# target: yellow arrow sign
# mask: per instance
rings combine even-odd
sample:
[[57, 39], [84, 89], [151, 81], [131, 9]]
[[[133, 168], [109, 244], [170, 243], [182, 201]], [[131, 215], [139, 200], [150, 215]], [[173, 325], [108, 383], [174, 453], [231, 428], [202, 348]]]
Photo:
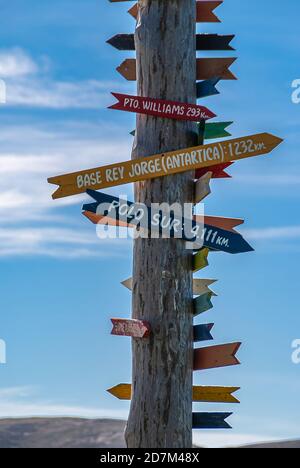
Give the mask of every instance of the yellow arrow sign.
[[54, 177], [47, 179], [50, 184], [58, 185], [59, 187], [53, 195], [53, 199], [57, 199], [82, 193], [89, 189], [100, 189], [158, 177], [165, 176], [201, 168], [269, 153], [284, 140], [267, 133], [263, 133], [225, 141], [184, 149], [182, 149], [144, 158], [132, 160], [124, 162]]
[[[193, 401], [196, 402], [226, 403], [241, 403], [232, 394], [241, 389], [238, 387], [213, 387], [197, 386], [193, 386]], [[120, 384], [107, 390], [110, 394], [117, 398], [121, 400], [131, 400], [132, 394], [132, 389], [131, 384]]]
[[[208, 279], [193, 279], [193, 294], [196, 295], [202, 295], [208, 293], [212, 293], [213, 295], [214, 296], [218, 296], [208, 287], [211, 285], [217, 281], [218, 280]], [[121, 284], [131, 291], [132, 291], [133, 284], [133, 280], [132, 278], [128, 278], [128, 279], [123, 281]]]
[[209, 249], [205, 248], [203, 249], [201, 249], [193, 258], [193, 272], [196, 272], [204, 268], [209, 265], [208, 260]]

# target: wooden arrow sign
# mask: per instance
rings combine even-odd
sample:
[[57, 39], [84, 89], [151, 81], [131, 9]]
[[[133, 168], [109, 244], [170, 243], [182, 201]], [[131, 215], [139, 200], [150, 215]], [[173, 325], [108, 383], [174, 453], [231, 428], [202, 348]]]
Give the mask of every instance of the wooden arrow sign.
[[[196, 34], [196, 51], [229, 51], [236, 50], [229, 43], [234, 39], [234, 35], [203, 34], [202, 34]], [[135, 41], [134, 34], [118, 34], [108, 40], [107, 43], [111, 45], [117, 49], [123, 51], [135, 51]]]
[[198, 325], [193, 327], [193, 330], [194, 342], [198, 342], [209, 341], [213, 340], [213, 336], [211, 335], [211, 331], [214, 325], [215, 324], [206, 324], [204, 325]]
[[208, 168], [204, 168], [198, 169], [195, 172], [195, 179], [199, 179], [209, 171], [212, 172], [212, 178], [231, 178], [231, 176], [224, 170], [234, 164], [233, 162], [229, 162], [227, 163], [210, 166], [208, 170]]
[[241, 389], [238, 387], [211, 387], [193, 386], [193, 401], [196, 402], [219, 403], [227, 403], [238, 404], [241, 402], [235, 398], [232, 394]]
[[210, 119], [216, 116], [215, 114], [205, 107], [192, 104], [187, 104], [180, 102], [155, 99], [144, 97], [134, 96], [115, 93], [111, 93], [119, 102], [109, 107], [111, 109], [149, 115], [157, 117], [173, 119], [177, 120], [194, 121], [205, 120]]
[[[241, 403], [236, 398], [231, 395], [241, 389], [238, 387], [215, 387], [197, 386], [193, 386], [193, 402], [222, 403]], [[123, 400], [131, 400], [132, 396], [132, 389], [131, 384], [120, 384], [107, 390], [111, 395], [118, 399]]]
[[[235, 58], [196, 58], [197, 66], [197, 73], [196, 80], [207, 80], [213, 78], [217, 76], [221, 79], [226, 80], [235, 80], [237, 79], [233, 73], [229, 69], [232, 64], [238, 59]], [[136, 59], [125, 59], [122, 63], [117, 69], [117, 70], [126, 80], [131, 81], [136, 81]]]
[[195, 204], [199, 203], [207, 197], [211, 192], [210, 183], [212, 176], [213, 172], [208, 172], [202, 176], [197, 182], [195, 182], [194, 202]]
[[[213, 284], [218, 280], [208, 279], [194, 279], [193, 282], [193, 294], [196, 295], [201, 295], [207, 293], [211, 293], [213, 297], [217, 295], [208, 287]], [[133, 283], [133, 278], [129, 278], [120, 283], [129, 290], [132, 291]]]
[[[230, 231], [226, 231], [218, 227], [205, 224], [199, 224], [195, 221], [160, 210], [154, 211], [147, 206], [120, 199], [101, 192], [87, 189], [87, 193], [97, 202], [83, 205], [83, 211], [95, 212], [100, 215], [112, 217], [116, 220], [124, 221], [135, 226], [139, 226], [148, 231], [158, 233], [162, 232], [169, 238], [178, 238], [191, 242], [196, 242], [194, 249], [196, 250], [203, 246], [213, 250], [221, 251], [233, 254], [253, 251], [253, 249], [238, 232]], [[121, 210], [124, 215], [121, 215]]]
[[200, 296], [199, 296], [193, 300], [193, 311], [194, 317], [199, 315], [213, 308], [213, 305], [211, 300], [212, 298], [212, 293], [207, 293]]
[[123, 319], [114, 318], [110, 320], [112, 321], [113, 327], [111, 334], [121, 336], [129, 336], [133, 338], [144, 338], [149, 336], [151, 332], [151, 328], [150, 324], [146, 321], [137, 320]]
[[[228, 137], [233, 136], [225, 129], [234, 123], [231, 121], [229, 122], [216, 122], [206, 123], [204, 136], [205, 140], [215, 139]], [[200, 128], [200, 124], [198, 124], [199, 130]]]
[[49, 178], [48, 182], [59, 186], [52, 197], [56, 199], [83, 193], [88, 189], [100, 189], [154, 178], [208, 167], [269, 153], [284, 140], [267, 133], [263, 133], [245, 137], [174, 151], [129, 161], [91, 169], [64, 175]]
[[201, 223], [203, 222], [213, 226], [218, 227], [227, 231], [230, 231], [235, 233], [237, 232], [234, 228], [244, 223], [243, 219], [230, 218], [207, 216], [204, 217], [200, 215], [196, 215], [194, 218], [196, 222]]
[[[197, 11], [196, 16], [196, 21], [200, 23], [216, 23], [220, 22], [219, 18], [213, 13], [215, 9], [223, 3], [223, 1], [216, 1], [210, 0], [208, 1], [198, 0], [196, 4]], [[136, 20], [138, 15], [138, 4], [136, 4], [128, 11]], [[109, 0], [113, 2], [122, 1], [127, 1], [125, 0]]]
[[209, 249], [205, 248], [201, 249], [196, 255], [193, 256], [193, 272], [196, 272], [201, 270], [209, 265], [208, 260]]
[[198, 99], [220, 94], [221, 93], [217, 90], [216, 86], [222, 78], [218, 77], [216, 78], [210, 78], [212, 79], [197, 82], [196, 86], [197, 98]]
[[233, 429], [225, 420], [232, 415], [232, 413], [193, 413], [193, 429]]
[[240, 363], [235, 356], [239, 349], [242, 343], [234, 343], [232, 344], [228, 344], [209, 347], [205, 348], [195, 349], [194, 352], [194, 370], [204, 370], [225, 367], [230, 366], [239, 365]]

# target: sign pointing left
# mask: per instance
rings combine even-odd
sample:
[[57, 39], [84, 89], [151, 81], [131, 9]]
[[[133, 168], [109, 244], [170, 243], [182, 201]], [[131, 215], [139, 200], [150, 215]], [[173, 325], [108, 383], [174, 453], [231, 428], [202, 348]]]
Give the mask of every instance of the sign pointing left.
[[[200, 51], [216, 50], [223, 51], [231, 51], [235, 49], [229, 43], [234, 39], [234, 35], [203, 34], [202, 34], [196, 34], [196, 50]], [[107, 43], [119, 50], [126, 51], [135, 51], [135, 43], [134, 34], [118, 34], [108, 40]]]
[[129, 336], [133, 338], [144, 338], [149, 336], [151, 332], [151, 328], [150, 324], [146, 321], [114, 318], [110, 320], [112, 321], [113, 327], [111, 334], [121, 336]]
[[119, 102], [109, 107], [111, 109], [150, 115], [157, 117], [179, 120], [194, 121], [207, 120], [217, 116], [205, 107], [197, 105], [184, 103], [175, 101], [169, 101], [144, 97], [135, 96], [116, 93], [111, 93]]
[[[232, 394], [239, 390], [239, 387], [221, 387], [199, 386], [193, 386], [193, 401], [196, 402], [219, 403], [240, 403]], [[121, 383], [107, 390], [112, 396], [121, 400], [131, 400], [132, 394], [132, 388], [130, 384]]]

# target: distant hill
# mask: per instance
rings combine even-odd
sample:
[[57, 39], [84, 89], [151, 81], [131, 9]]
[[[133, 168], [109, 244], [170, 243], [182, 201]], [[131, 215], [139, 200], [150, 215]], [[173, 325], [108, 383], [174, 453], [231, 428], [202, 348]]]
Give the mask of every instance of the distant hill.
[[[6, 419], [0, 420], [0, 448], [125, 448], [124, 436], [125, 422], [116, 420], [91, 420], [76, 418], [29, 418], [27, 419]], [[300, 448], [300, 440], [298, 441], [289, 441], [252, 445], [241, 448]]]
[[109, 420], [90, 420], [71, 418], [34, 418], [30, 419], [12, 419], [0, 420], [0, 448], [125, 448], [124, 435], [125, 421]]

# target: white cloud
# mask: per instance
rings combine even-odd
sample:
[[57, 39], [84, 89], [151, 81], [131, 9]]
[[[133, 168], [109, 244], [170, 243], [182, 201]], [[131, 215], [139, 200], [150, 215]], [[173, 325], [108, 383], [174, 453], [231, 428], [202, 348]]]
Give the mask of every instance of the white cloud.
[[[40, 57], [37, 62], [28, 54], [23, 50], [19, 48], [14, 48], [7, 50], [0, 50], [0, 78], [4, 79], [6, 83], [6, 107], [35, 107], [53, 109], [98, 109], [108, 106], [112, 99], [110, 92], [117, 83], [99, 81], [91, 79], [77, 82], [59, 81], [54, 80], [50, 74], [51, 64], [49, 57]], [[123, 83], [121, 88], [128, 88], [129, 84]], [[120, 89], [120, 83], [117, 88]]]
[[250, 240], [279, 240], [283, 241], [285, 240], [300, 239], [300, 226], [283, 226], [281, 227], [271, 227], [256, 229], [248, 229], [243, 231], [243, 235], [244, 235]]
[[14, 48], [9, 50], [0, 50], [0, 77], [5, 79], [6, 78], [14, 78], [30, 74], [34, 74], [38, 72], [38, 66], [22, 49], [18, 48]]

